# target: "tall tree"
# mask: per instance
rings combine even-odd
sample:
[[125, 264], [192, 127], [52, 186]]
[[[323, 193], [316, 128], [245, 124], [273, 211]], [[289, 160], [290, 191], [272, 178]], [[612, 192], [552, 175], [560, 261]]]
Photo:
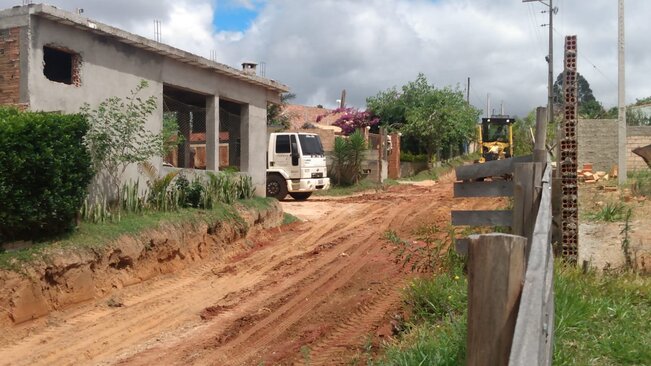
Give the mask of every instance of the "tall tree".
[[[595, 97], [589, 83], [581, 74], [577, 72], [577, 93], [579, 108], [579, 116], [583, 118], [603, 118], [606, 116], [606, 112], [603, 106]], [[565, 104], [563, 87], [564, 83], [563, 71], [558, 76], [553, 86], [553, 98], [555, 106]]]
[[468, 104], [460, 90], [448, 87], [438, 88], [428, 83], [426, 77], [420, 73], [417, 78], [402, 87], [402, 92], [398, 92], [395, 88], [387, 90], [367, 99], [367, 107], [372, 113], [380, 118], [381, 124], [397, 127], [406, 137], [415, 141], [419, 149], [427, 154], [430, 162], [435, 154], [440, 157], [451, 157], [458, 146], [474, 138], [476, 122], [481, 112]]

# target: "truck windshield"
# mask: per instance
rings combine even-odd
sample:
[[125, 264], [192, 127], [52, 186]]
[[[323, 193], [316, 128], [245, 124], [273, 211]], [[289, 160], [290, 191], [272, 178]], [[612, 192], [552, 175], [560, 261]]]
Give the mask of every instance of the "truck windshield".
[[322, 145], [319, 136], [315, 135], [299, 135], [299, 139], [301, 146], [302, 151], [304, 155], [323, 155], [324, 153]]

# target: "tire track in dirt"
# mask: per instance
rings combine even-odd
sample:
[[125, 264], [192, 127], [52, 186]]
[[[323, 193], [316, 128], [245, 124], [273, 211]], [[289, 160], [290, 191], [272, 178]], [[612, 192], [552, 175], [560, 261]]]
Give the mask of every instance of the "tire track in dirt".
[[[67, 354], [74, 355], [72, 362], [85, 361], [88, 357], [78, 356], [89, 353], [94, 343], [104, 345], [111, 339], [120, 339], [120, 344], [131, 344], [141, 342], [151, 337], [150, 330], [160, 328], [160, 324], [169, 324], [166, 328], [174, 327], [179, 323], [172, 320], [190, 311], [196, 312], [204, 307], [193, 308], [182, 302], [177, 302], [180, 297], [195, 297], [194, 288], [205, 286], [205, 281], [201, 281], [202, 274], [210, 273], [213, 263], [204, 264], [157, 281], [150, 281], [147, 290], [124, 297], [125, 308], [115, 309], [105, 308], [93, 309], [75, 318], [64, 319], [63, 324], [49, 328], [44, 332], [35, 332], [29, 337], [7, 348], [0, 349], [0, 356], [4, 356], [5, 352], [10, 357], [1, 357], [0, 363], [15, 364], [25, 364], [61, 362], [61, 350], [65, 349]], [[308, 232], [289, 242], [292, 246], [323, 234], [339, 224], [347, 216], [343, 216], [339, 219], [333, 217], [328, 224], [313, 232]], [[241, 272], [237, 281], [242, 289], [252, 285], [255, 281], [247, 281]], [[106, 327], [98, 332], [93, 325], [84, 328], [83, 324], [119, 324]], [[106, 347], [100, 354], [93, 354], [94, 358], [112, 352], [121, 352], [121, 348], [113, 349]], [[224, 295], [219, 293], [214, 296], [203, 297], [208, 304], [217, 301]], [[22, 355], [29, 354], [35, 349], [44, 351], [34, 355], [31, 359], [21, 356], [14, 359], [10, 355]], [[142, 308], [164, 308], [161, 312], [144, 312], [145, 316], [141, 314]], [[70, 339], [66, 334], [81, 340], [70, 346]], [[79, 328], [89, 331], [78, 335]], [[178, 303], [178, 305], [169, 307], [168, 303]], [[134, 324], [149, 324], [146, 326], [134, 326]], [[138, 334], [130, 338], [128, 334]], [[48, 344], [47, 348], [38, 346]]]
[[[363, 336], [377, 327], [400, 302], [399, 288], [411, 275], [401, 272], [399, 265], [394, 263], [381, 237], [388, 228], [408, 237], [423, 222], [434, 221], [441, 225], [447, 225], [452, 204], [451, 185], [426, 187], [404, 186], [391, 188], [387, 191], [333, 201], [327, 215], [316, 222], [299, 223], [286, 229], [271, 229], [237, 244], [241, 249], [221, 251], [212, 258], [180, 272], [166, 275], [117, 291], [125, 306], [110, 309], [104, 299], [56, 312], [52, 316], [15, 329], [22, 337], [12, 336], [13, 345], [0, 344], [0, 364], [158, 364], [253, 364], [279, 350], [274, 362], [283, 363], [297, 362], [298, 348], [303, 344], [312, 345], [313, 361], [323, 364], [343, 363], [347, 355], [363, 342]], [[210, 306], [215, 311], [203, 320], [198, 316]], [[307, 339], [300, 339], [313, 327], [322, 327]]]
[[[339, 253], [350, 251], [350, 248], [361, 242], [369, 242], [368, 239], [374, 236], [378, 236], [377, 231], [373, 231], [364, 237], [349, 237], [341, 243], [337, 243], [328, 253], [318, 260], [318, 263], [309, 262], [309, 268], [302, 268], [302, 271], [297, 278], [290, 279], [276, 289], [278, 291], [286, 291], [294, 287], [302, 288], [302, 282], [308, 281], [312, 278], [316, 277], [319, 283], [326, 283], [335, 275], [341, 272], [341, 266], [332, 269], [333, 263], [341, 259]], [[331, 233], [331, 236], [344, 234], [368, 223], [368, 219], [365, 216], [351, 221], [345, 226]], [[216, 327], [206, 332], [213, 337], [219, 337], [219, 333], [228, 332], [228, 329], [232, 324], [225, 325], [223, 319], [218, 319], [220, 327]], [[244, 308], [238, 310], [246, 314], [241, 317], [249, 317], [252, 313], [256, 313], [257, 309], [268, 307], [265, 303], [266, 299], [262, 298], [258, 304], [255, 300], [256, 305], [251, 308], [247, 314]], [[377, 207], [369, 208], [368, 212], [374, 215], [384, 215], [389, 208], [389, 204], [382, 204]], [[158, 359], [142, 359], [137, 357], [127, 361], [127, 363], [144, 364], [159, 361]], [[304, 297], [305, 291], [300, 296], [295, 297], [302, 299], [306, 297], [311, 298], [320, 298], [309, 295], [319, 288], [313, 285]], [[201, 342], [203, 348], [212, 349], [222, 344], [214, 345], [208, 339]], [[235, 364], [236, 360], [227, 357], [223, 360], [229, 364]], [[332, 237], [326, 237], [314, 244], [326, 242]], [[233, 340], [229, 339], [229, 348], [233, 347]], [[193, 358], [191, 362], [196, 363], [200, 362], [197, 358]], [[323, 270], [329, 270], [326, 275], [319, 273]], [[255, 346], [246, 345], [248, 349], [255, 349]], [[356, 249], [361, 253], [366, 247]], [[187, 351], [185, 356], [179, 356], [184, 357], [193, 352]], [[292, 257], [289, 262], [296, 262]], [[296, 303], [303, 306], [302, 301]], [[358, 264], [357, 267], [361, 267], [364, 264]], [[352, 251], [348, 256], [353, 256]], [[332, 290], [337, 290], [335, 285]], [[223, 354], [224, 350], [217, 353]], [[395, 210], [396, 214], [401, 211]], [[238, 340], [242, 339], [241, 335]], [[268, 319], [265, 324], [270, 321]], [[165, 361], [169, 361], [168, 357]], [[355, 272], [350, 271], [351, 274]]]
[[380, 211], [385, 220], [379, 226], [379, 231], [375, 230], [366, 231], [362, 236], [352, 237], [337, 250], [346, 252], [356, 244], [361, 244], [349, 254], [347, 260], [341, 264], [335, 263], [316, 281], [294, 296], [295, 297], [257, 325], [232, 341], [221, 353], [225, 354], [221, 360], [230, 364], [244, 364], [258, 352], [266, 347], [271, 341], [276, 339], [292, 325], [297, 322], [316, 307], [323, 299], [349, 282], [358, 271], [368, 263], [369, 259], [383, 250], [377, 243], [380, 234], [390, 226], [392, 222], [411, 203], [407, 202], [392, 208], [388, 205], [382, 204]]
[[396, 287], [382, 286], [381, 291], [377, 291], [376, 297], [370, 302], [361, 306], [342, 324], [336, 327], [334, 331], [310, 348], [310, 358], [308, 363], [303, 359], [296, 358], [293, 362], [299, 365], [333, 365], [346, 364], [349, 360], [341, 357], [343, 352], [358, 344], [362, 344], [369, 330], [375, 329], [384, 318], [387, 312], [397, 304], [401, 300], [400, 292], [393, 290], [397, 287], [401, 288], [404, 281], [398, 281], [392, 284]]

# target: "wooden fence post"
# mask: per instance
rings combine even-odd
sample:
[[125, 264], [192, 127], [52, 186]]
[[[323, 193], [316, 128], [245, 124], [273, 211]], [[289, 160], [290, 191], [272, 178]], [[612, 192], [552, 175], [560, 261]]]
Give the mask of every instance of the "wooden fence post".
[[[531, 240], [532, 235], [540, 200], [540, 195], [542, 187], [541, 179], [547, 163], [526, 163], [522, 164], [515, 164], [513, 189], [514, 195], [513, 197], [512, 234], [523, 236]], [[526, 250], [527, 258], [529, 251], [528, 246]]]
[[471, 236], [469, 244], [469, 258], [468, 271], [469, 275], [468, 306], [467, 366], [479, 366], [508, 365], [509, 358], [525, 272], [525, 247], [527, 239], [520, 236], [504, 234], [488, 234], [479, 236]]

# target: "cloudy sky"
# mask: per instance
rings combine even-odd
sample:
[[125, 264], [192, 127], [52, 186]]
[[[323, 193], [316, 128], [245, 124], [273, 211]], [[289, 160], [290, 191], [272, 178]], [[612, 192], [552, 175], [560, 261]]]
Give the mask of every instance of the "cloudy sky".
[[[347, 104], [363, 108], [367, 97], [394, 86], [401, 86], [423, 72], [430, 82], [438, 86], [456, 85], [465, 90], [467, 78], [471, 78], [470, 102], [484, 110], [488, 93], [496, 112], [503, 101], [506, 113], [522, 115], [536, 106], [546, 104], [547, 82], [547, 28], [540, 25], [547, 22], [546, 6], [538, 2], [524, 3], [520, 0], [160, 0], [50, 0], [51, 4], [68, 11], [83, 7], [85, 16], [154, 39], [154, 19], [162, 20], [162, 39], [164, 43], [207, 57], [215, 52], [218, 61], [236, 67], [243, 61], [264, 62], [267, 76], [290, 86], [299, 104], [334, 106], [343, 88], [347, 90]], [[554, 19], [555, 74], [561, 71], [564, 35], [578, 35], [579, 55], [579, 71], [590, 83], [596, 97], [608, 108], [617, 104], [617, 0], [553, 0], [558, 12]], [[651, 0], [626, 0], [627, 102], [651, 95], [651, 49], [648, 37], [651, 32]], [[0, 0], [0, 8], [21, 5], [22, 1]]]

